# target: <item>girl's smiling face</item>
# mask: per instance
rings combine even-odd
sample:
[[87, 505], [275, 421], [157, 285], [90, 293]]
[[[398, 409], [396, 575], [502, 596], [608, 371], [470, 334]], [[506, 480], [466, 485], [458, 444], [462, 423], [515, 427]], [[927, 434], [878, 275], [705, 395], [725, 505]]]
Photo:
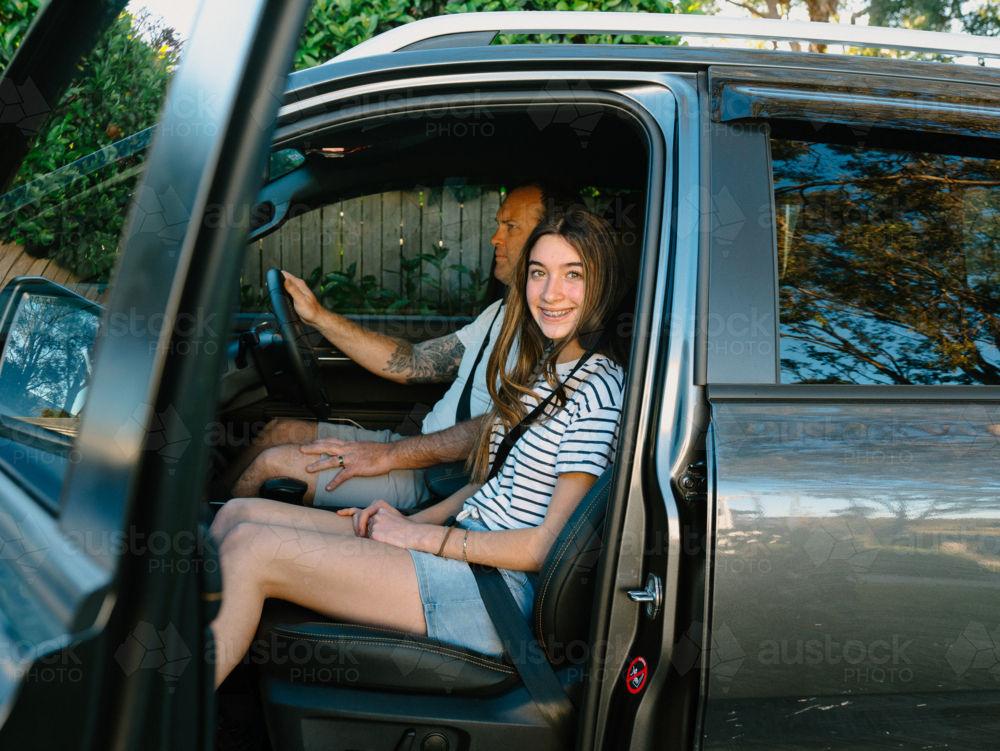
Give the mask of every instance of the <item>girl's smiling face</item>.
[[[579, 255], [572, 245], [558, 235], [544, 235], [535, 244], [531, 251], [528, 267], [526, 291], [526, 297], [532, 316], [545, 336], [555, 341], [563, 340], [574, 331], [582, 313], [585, 291], [584, 267]], [[582, 351], [577, 345], [563, 352], [568, 356], [578, 356]]]

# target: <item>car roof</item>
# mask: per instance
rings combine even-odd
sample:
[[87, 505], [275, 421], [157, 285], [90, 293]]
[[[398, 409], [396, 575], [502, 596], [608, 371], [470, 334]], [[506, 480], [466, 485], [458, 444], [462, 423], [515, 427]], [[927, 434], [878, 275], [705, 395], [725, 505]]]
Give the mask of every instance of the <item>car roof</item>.
[[310, 98], [376, 80], [410, 79], [433, 75], [452, 75], [501, 70], [529, 70], [541, 68], [571, 70], [638, 70], [660, 72], [694, 72], [706, 70], [711, 66], [776, 68], [875, 76], [896, 76], [1000, 87], [1000, 70], [975, 66], [840, 54], [664, 45], [625, 45], [524, 44], [476, 46], [394, 52], [333, 61], [291, 74], [288, 79], [283, 113]]

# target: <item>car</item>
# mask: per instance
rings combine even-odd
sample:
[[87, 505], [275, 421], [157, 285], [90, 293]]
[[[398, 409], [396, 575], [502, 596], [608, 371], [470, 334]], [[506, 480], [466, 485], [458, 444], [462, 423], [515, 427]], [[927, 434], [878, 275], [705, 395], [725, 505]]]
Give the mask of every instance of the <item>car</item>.
[[[1000, 74], [960, 60], [1000, 58], [997, 39], [852, 26], [639, 13], [471, 13], [427, 19], [389, 31], [311, 70], [288, 73], [308, 3], [268, 0], [204, 3], [154, 132], [26, 182], [0, 197], [0, 217], [64, 217], [111, 195], [127, 217], [113, 271], [86, 277], [37, 248], [3, 246], [0, 304], [0, 740], [5, 748], [211, 748], [215, 742], [216, 703], [209, 626], [223, 596], [216, 552], [205, 532], [215, 501], [205, 486], [274, 417], [351, 420], [370, 428], [413, 429], [446, 386], [392, 384], [366, 372], [317, 336], [267, 312], [267, 271], [282, 267], [306, 277], [326, 301], [364, 324], [414, 341], [456, 330], [503, 291], [489, 282], [491, 218], [506, 187], [557, 176], [614, 224], [637, 271], [635, 310], [620, 322], [632, 342], [618, 456], [562, 533], [541, 574], [531, 655], [484, 656], [415, 635], [371, 633], [271, 601], [243, 675], [274, 749], [449, 751], [507, 749], [990, 748], [1000, 693], [1000, 291], [1000, 154], [997, 139]], [[36, 142], [38, 102], [54, 102], [119, 10], [102, 1], [52, 2], [44, 7], [2, 79], [0, 182], [6, 189]], [[714, 36], [910, 52], [926, 58], [672, 45], [491, 44], [499, 33]], [[567, 695], [543, 698], [521, 676], [554, 671]], [[284, 552], [308, 559], [307, 543], [292, 536]]]

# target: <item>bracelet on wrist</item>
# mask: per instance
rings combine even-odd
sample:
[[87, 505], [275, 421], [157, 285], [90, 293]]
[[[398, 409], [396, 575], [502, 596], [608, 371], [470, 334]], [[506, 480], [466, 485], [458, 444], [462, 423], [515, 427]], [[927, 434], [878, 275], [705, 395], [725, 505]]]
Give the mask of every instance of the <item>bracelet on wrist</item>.
[[446, 544], [451, 534], [454, 530], [454, 526], [448, 527], [439, 549], [436, 554], [439, 557], [441, 557], [444, 550]]
[[439, 549], [435, 555], [441, 557], [448, 539], [451, 533], [455, 529], [456, 519], [453, 515], [446, 520], [444, 526], [448, 527]]

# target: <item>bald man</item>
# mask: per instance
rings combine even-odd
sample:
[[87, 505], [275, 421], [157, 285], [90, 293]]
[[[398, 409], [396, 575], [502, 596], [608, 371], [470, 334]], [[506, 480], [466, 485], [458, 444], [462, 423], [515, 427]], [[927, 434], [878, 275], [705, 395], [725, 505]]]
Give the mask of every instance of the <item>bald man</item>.
[[[486, 364], [502, 323], [505, 307], [498, 301], [487, 307], [475, 321], [453, 334], [415, 344], [366, 329], [323, 307], [303, 281], [285, 272], [285, 286], [301, 319], [321, 332], [335, 347], [372, 373], [400, 383], [436, 383], [455, 379], [450, 388], [423, 421], [421, 435], [405, 437], [387, 430], [373, 431], [340, 424], [278, 419], [268, 424], [250, 449], [231, 466], [225, 476], [235, 497], [254, 497], [263, 481], [276, 477], [300, 478], [308, 485], [303, 502], [317, 506], [364, 506], [380, 498], [399, 508], [412, 507], [430, 498], [423, 477], [425, 468], [466, 459], [478, 437], [482, 416], [491, 405], [485, 379]], [[510, 284], [525, 242], [533, 229], [550, 210], [564, 210], [578, 201], [574, 197], [538, 183], [510, 190], [496, 214], [497, 229], [490, 242], [495, 248], [495, 278], [504, 284]]]

